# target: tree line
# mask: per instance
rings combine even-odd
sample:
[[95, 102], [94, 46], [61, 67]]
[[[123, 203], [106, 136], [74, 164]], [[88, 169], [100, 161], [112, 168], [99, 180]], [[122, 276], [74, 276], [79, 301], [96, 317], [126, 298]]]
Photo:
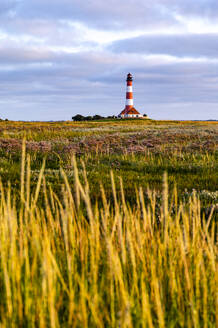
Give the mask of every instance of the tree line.
[[[89, 116], [85, 116], [78, 114], [72, 117], [73, 122], [74, 121], [89, 121], [104, 120], [109, 119], [107, 120], [113, 119], [117, 119], [117, 116], [113, 115], [114, 116], [110, 116], [104, 117], [100, 115]], [[145, 117], [147, 117], [147, 114], [142, 115]], [[136, 117], [135, 119], [137, 119]]]
[[104, 117], [100, 115], [89, 116], [85, 116], [78, 114], [72, 117], [73, 122], [74, 121], [94, 121], [98, 120], [111, 119], [115, 119], [116, 117], [117, 116], [112, 116]]

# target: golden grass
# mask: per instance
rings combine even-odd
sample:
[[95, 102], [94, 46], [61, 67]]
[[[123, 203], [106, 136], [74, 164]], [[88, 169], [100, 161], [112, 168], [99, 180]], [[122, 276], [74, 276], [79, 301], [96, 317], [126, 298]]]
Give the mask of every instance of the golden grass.
[[[72, 160], [75, 180], [74, 187], [70, 186], [63, 170], [60, 171], [63, 179], [62, 197], [58, 197], [46, 181], [44, 174], [45, 162], [40, 172], [36, 189], [30, 191], [30, 158], [25, 156], [25, 142], [23, 148], [20, 197], [13, 194], [10, 183], [7, 188], [0, 187], [0, 327], [138, 327], [216, 327], [216, 288], [217, 284], [216, 267], [217, 248], [215, 239], [216, 223], [213, 214], [213, 207], [207, 221], [201, 217], [201, 204], [195, 193], [189, 200], [189, 204], [178, 204], [176, 187], [172, 195], [168, 195], [167, 178], [165, 173], [163, 181], [163, 197], [162, 208], [158, 218], [155, 209], [156, 198], [155, 191], [148, 190], [149, 202], [145, 203], [143, 189], [136, 190], [137, 202], [132, 208], [126, 202], [121, 179], [119, 195], [115, 184], [113, 173], [110, 173], [114, 200], [108, 200], [101, 184], [102, 204], [91, 204], [88, 181], [86, 177], [85, 166], [83, 172], [83, 185], [79, 177], [76, 160]], [[43, 204], [38, 202], [39, 197], [43, 197]]]

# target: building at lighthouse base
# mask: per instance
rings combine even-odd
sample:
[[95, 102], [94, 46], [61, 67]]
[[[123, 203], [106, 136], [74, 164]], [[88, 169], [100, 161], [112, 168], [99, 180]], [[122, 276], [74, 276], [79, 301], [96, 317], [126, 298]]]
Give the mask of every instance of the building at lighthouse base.
[[118, 115], [118, 118], [146, 118], [141, 114], [133, 107], [129, 108], [130, 109], [126, 108]]

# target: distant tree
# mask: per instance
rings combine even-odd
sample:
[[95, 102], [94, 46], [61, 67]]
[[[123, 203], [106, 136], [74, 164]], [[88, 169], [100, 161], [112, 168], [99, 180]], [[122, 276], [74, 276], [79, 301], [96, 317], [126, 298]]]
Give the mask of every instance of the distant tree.
[[93, 118], [92, 116], [86, 116], [85, 119], [86, 121], [90, 121], [94, 119]]
[[94, 115], [93, 118], [93, 120], [100, 120], [105, 118], [99, 115]]
[[[89, 116], [85, 116], [78, 114], [72, 117], [73, 122], [74, 121], [87, 121], [98, 120], [102, 120], [106, 118], [104, 117], [99, 115]], [[116, 117], [114, 116], [110, 117], [112, 118]]]
[[85, 119], [85, 117], [79, 114], [78, 114], [72, 117], [73, 122], [74, 121], [84, 121]]
[[147, 114], [143, 114], [143, 117], [147, 117]]

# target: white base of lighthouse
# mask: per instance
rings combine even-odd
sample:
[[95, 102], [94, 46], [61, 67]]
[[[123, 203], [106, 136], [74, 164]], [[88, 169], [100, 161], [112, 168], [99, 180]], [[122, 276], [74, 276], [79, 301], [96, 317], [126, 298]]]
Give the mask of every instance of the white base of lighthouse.
[[125, 108], [118, 116], [118, 118], [147, 118], [145, 117], [141, 114], [134, 108], [132, 108], [128, 110]]

